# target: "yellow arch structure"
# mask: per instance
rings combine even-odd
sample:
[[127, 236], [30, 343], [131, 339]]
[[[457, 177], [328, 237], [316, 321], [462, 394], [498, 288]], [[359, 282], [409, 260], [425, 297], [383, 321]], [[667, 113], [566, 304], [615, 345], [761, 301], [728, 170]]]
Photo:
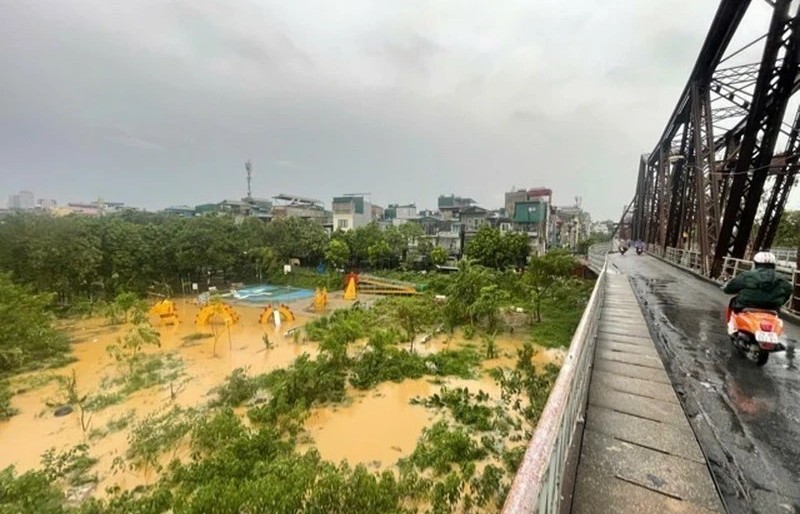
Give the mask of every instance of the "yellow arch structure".
[[222, 322], [225, 326], [229, 326], [238, 322], [240, 318], [238, 314], [227, 304], [220, 302], [215, 302], [207, 305], [200, 310], [195, 319], [196, 326], [204, 326], [210, 323], [218, 322]]
[[[262, 312], [259, 318], [259, 323], [263, 324], [274, 323], [274, 313], [276, 310], [273, 305], [268, 305]], [[295, 321], [295, 315], [286, 304], [280, 304], [277, 310], [279, 313], [281, 319], [285, 321]]]
[[161, 324], [167, 325], [178, 324], [179, 322], [178, 314], [176, 306], [173, 300], [165, 299], [156, 303], [150, 310], [150, 314], [159, 317]]

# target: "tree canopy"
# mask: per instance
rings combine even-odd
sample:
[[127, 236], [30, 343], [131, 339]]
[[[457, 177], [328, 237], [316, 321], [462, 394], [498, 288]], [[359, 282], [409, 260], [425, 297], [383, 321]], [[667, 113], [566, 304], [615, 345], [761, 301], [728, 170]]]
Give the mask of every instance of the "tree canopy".
[[298, 218], [279, 218], [267, 223], [254, 218], [236, 219], [231, 216], [204, 216], [184, 218], [160, 214], [138, 212], [117, 214], [94, 218], [75, 215], [56, 217], [40, 213], [21, 213], [5, 218], [0, 226], [0, 271], [8, 272], [15, 281], [27, 283], [39, 292], [54, 292], [64, 304], [78, 298], [104, 298], [108, 300], [125, 291], [143, 293], [156, 287], [159, 291], [179, 288], [182, 282], [205, 282], [213, 277], [226, 281], [276, 280], [282, 264], [298, 258], [303, 266], [313, 267], [325, 260], [337, 269], [346, 266], [384, 268], [396, 267], [411, 255], [426, 255], [431, 249], [422, 238], [422, 229], [415, 223], [383, 229], [376, 223], [347, 232], [336, 231], [330, 238], [324, 228], [315, 222]]
[[467, 244], [465, 253], [467, 257], [485, 266], [497, 269], [501, 269], [513, 266], [524, 267], [530, 252], [528, 237], [523, 233], [511, 232], [501, 233], [498, 229], [484, 225]]

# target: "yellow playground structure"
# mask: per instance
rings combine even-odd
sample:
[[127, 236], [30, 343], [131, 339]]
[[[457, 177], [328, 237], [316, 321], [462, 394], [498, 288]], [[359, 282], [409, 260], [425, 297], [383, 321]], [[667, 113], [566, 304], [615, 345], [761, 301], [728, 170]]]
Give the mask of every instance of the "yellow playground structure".
[[150, 314], [159, 317], [161, 324], [168, 325], [179, 324], [177, 309], [174, 302], [168, 299], [164, 299], [156, 303], [150, 310]]
[[[358, 292], [370, 294], [389, 295], [413, 295], [418, 294], [417, 285], [407, 282], [369, 275], [363, 274], [359, 274], [357, 281], [357, 288]], [[350, 289], [350, 284], [348, 284], [345, 294], [345, 299], [355, 299], [355, 296], [348, 298], [348, 293]]]
[[226, 304], [221, 302], [212, 302], [203, 307], [197, 315], [195, 321], [196, 325], [200, 326], [204, 326], [210, 323], [223, 323], [225, 326], [229, 326], [239, 321], [240, 317], [233, 308]]
[[324, 310], [327, 305], [328, 301], [328, 293], [327, 288], [316, 288], [313, 305], [315, 311], [320, 312]]
[[286, 304], [280, 304], [277, 309], [272, 305], [267, 306], [262, 312], [259, 318], [259, 323], [263, 324], [274, 323], [280, 326], [280, 323], [276, 323], [276, 318], [275, 314], [277, 313], [280, 320], [285, 321], [295, 321], [295, 315]]

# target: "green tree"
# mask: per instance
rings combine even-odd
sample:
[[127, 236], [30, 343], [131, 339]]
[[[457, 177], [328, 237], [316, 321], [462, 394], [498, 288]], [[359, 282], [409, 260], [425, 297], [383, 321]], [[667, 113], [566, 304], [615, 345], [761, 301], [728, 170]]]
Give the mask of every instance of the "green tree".
[[589, 248], [593, 245], [599, 242], [596, 237], [593, 235], [588, 238], [581, 240], [577, 245], [576, 251], [579, 255], [583, 256], [587, 256]]
[[795, 211], [784, 211], [779, 223], [773, 247], [796, 247], [800, 246], [800, 210]]
[[253, 248], [247, 252], [248, 256], [252, 259], [256, 280], [261, 281], [264, 275], [268, 275], [276, 271], [280, 265], [280, 261], [276, 253], [272, 248], [265, 246]]
[[332, 267], [337, 269], [342, 268], [348, 264], [350, 260], [350, 249], [346, 243], [346, 242], [341, 239], [331, 239], [328, 243], [325, 254], [326, 262]]
[[409, 243], [408, 238], [403, 234], [402, 230], [394, 226], [389, 226], [384, 230], [382, 235], [383, 239], [388, 245], [391, 250], [392, 256], [392, 260], [396, 262], [404, 259], [408, 251]]
[[506, 265], [514, 265], [520, 268], [524, 268], [527, 263], [528, 258], [530, 254], [530, 242], [527, 234], [518, 232], [507, 232], [502, 235], [501, 242], [502, 253], [507, 260]]
[[532, 257], [525, 275], [525, 280], [529, 287], [536, 321], [541, 321], [541, 302], [550, 295], [557, 286], [567, 280], [575, 269], [576, 261], [569, 253], [560, 250], [549, 252], [543, 256], [536, 256]]
[[472, 305], [479, 299], [482, 288], [490, 285], [492, 281], [492, 275], [485, 267], [474, 265], [466, 258], [459, 262], [459, 272], [455, 274], [446, 292], [447, 300], [445, 304], [445, 313], [448, 323], [452, 328], [467, 320], [471, 326], [475, 324], [475, 312]]
[[293, 258], [299, 259], [303, 264], [315, 264], [323, 259], [328, 237], [323, 227], [315, 222], [294, 217], [276, 219], [267, 224], [265, 228], [265, 235], [267, 244], [272, 247], [283, 261]]
[[393, 262], [396, 257], [396, 255], [386, 240], [380, 240], [368, 247], [368, 258], [370, 266], [377, 268], [386, 268]]
[[27, 287], [14, 284], [7, 274], [0, 273], [0, 337], [0, 374], [38, 366], [62, 357], [70, 350], [66, 337], [54, 328], [52, 315], [48, 311], [54, 296], [50, 294], [35, 294]]
[[395, 314], [406, 334], [407, 339], [411, 344], [410, 352], [414, 353], [414, 340], [424, 326], [430, 324], [433, 307], [423, 300], [411, 297], [413, 298], [399, 298], [394, 302]]
[[378, 248], [378, 244], [385, 241], [383, 234], [378, 225], [373, 222], [364, 227], [360, 227], [349, 232], [347, 236], [347, 241], [350, 247], [352, 261], [355, 266], [362, 266], [369, 261], [369, 251], [370, 247]]
[[448, 255], [447, 251], [443, 247], [437, 246], [430, 251], [430, 260], [433, 265], [441, 266], [447, 261]]
[[466, 244], [465, 256], [485, 266], [493, 268], [499, 268], [503, 267], [506, 261], [504, 254], [502, 242], [502, 236], [499, 230], [488, 226], [482, 226], [471, 240]]
[[488, 331], [493, 332], [497, 329], [499, 322], [499, 315], [501, 306], [510, 298], [509, 293], [501, 289], [495, 284], [485, 286], [481, 287], [478, 295], [474, 302], [468, 307], [471, 317], [476, 320], [482, 320], [485, 324]]
[[502, 269], [512, 266], [524, 267], [530, 251], [528, 238], [526, 234], [513, 232], [501, 233], [498, 229], [488, 226], [482, 226], [472, 240], [466, 246], [466, 256], [475, 260], [485, 266], [497, 269]]

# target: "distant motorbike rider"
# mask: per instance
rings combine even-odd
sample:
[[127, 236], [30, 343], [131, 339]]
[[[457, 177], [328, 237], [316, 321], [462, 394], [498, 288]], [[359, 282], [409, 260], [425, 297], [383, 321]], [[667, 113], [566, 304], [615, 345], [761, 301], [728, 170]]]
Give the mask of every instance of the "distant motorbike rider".
[[788, 301], [792, 294], [792, 285], [786, 280], [780, 277], [775, 270], [776, 258], [771, 252], [759, 252], [753, 257], [754, 268], [739, 275], [728, 282], [723, 289], [726, 294], [736, 294], [731, 300], [726, 315], [726, 320], [730, 319], [731, 311], [738, 313], [746, 308], [762, 309], [778, 311]]

